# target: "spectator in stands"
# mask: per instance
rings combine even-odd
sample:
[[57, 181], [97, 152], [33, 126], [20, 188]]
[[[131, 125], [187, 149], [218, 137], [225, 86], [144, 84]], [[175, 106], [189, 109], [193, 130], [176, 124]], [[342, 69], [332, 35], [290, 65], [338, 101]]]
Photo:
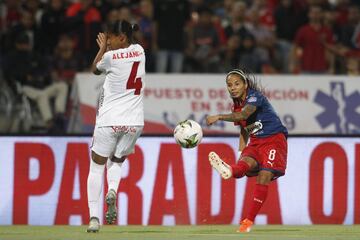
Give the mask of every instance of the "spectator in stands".
[[[308, 0], [304, 1], [301, 2], [304, 2], [306, 6], [307, 4], [308, 10], [313, 6], [317, 6], [321, 8], [322, 9], [327, 9], [331, 8], [331, 4], [329, 0]], [[343, 0], [336, 0], [339, 1], [345, 1]], [[348, 0], [344, 0], [346, 1]]]
[[67, 83], [70, 88], [72, 86], [76, 73], [77, 72], [82, 71], [84, 67], [84, 64], [79, 55], [75, 51], [74, 46], [75, 46], [73, 38], [70, 35], [64, 34], [60, 36], [59, 41], [55, 50], [53, 58], [51, 62], [51, 74], [53, 81], [58, 82], [63, 82]]
[[336, 41], [338, 41], [340, 37], [340, 25], [337, 23], [336, 18], [336, 13], [332, 8], [323, 10], [323, 26], [331, 30], [333, 34], [335, 42]]
[[99, 32], [101, 32], [101, 16], [100, 11], [93, 6], [93, 0], [80, 0], [76, 2], [69, 6], [66, 13], [67, 19], [68, 28], [72, 30], [70, 34], [74, 34], [76, 41], [76, 48], [87, 61], [87, 64], [90, 68], [90, 60], [92, 56], [96, 55], [97, 49], [96, 43], [94, 40]]
[[233, 6], [233, 5], [235, 2], [235, 0], [225, 0], [220, 2], [222, 2], [222, 7], [216, 8], [215, 10], [215, 14], [221, 18], [221, 25], [224, 27], [228, 26], [230, 24], [231, 20], [231, 18], [230, 18]]
[[232, 35], [228, 40], [226, 44], [225, 48], [221, 49], [220, 56], [220, 65], [221, 69], [220, 70], [221, 72], [225, 72], [229, 69], [234, 69], [238, 67], [239, 66], [240, 52], [240, 48], [241, 42], [240, 37], [236, 35]]
[[197, 24], [193, 27], [192, 34], [192, 38], [190, 41], [190, 46], [192, 46], [191, 53], [192, 54], [188, 57], [192, 59], [191, 63], [193, 72], [219, 72], [219, 51], [220, 49], [218, 33], [212, 21], [213, 12], [208, 7], [203, 7], [198, 10], [199, 15], [199, 19]]
[[347, 75], [358, 76], [360, 75], [360, 52], [350, 52], [345, 56], [346, 62], [346, 73]]
[[34, 22], [36, 26], [37, 27], [38, 27], [39, 29], [41, 20], [43, 13], [43, 8], [41, 3], [40, 0], [26, 0], [28, 1], [24, 1], [24, 9], [25, 9], [30, 12], [31, 12], [34, 17]]
[[309, 23], [303, 26], [297, 31], [294, 44], [292, 51], [290, 65], [290, 71], [295, 72], [298, 68], [301, 72], [306, 73], [318, 74], [325, 73], [332, 73], [334, 69], [333, 68], [333, 56], [326, 49], [325, 44], [331, 45], [334, 44], [333, 33], [329, 28], [323, 26], [322, 22], [323, 20], [323, 10], [318, 6], [314, 5], [310, 7], [308, 15], [309, 19]]
[[148, 0], [141, 0], [140, 2], [139, 17], [137, 21], [141, 30], [135, 33], [135, 37], [140, 41], [140, 45], [142, 45], [145, 51], [146, 57], [146, 71], [149, 72], [154, 72], [155, 70], [155, 60], [152, 52], [152, 48], [153, 44], [152, 43], [153, 13], [153, 6], [152, 1]]
[[41, 21], [41, 29], [43, 33], [44, 42], [47, 43], [43, 46], [45, 54], [52, 54], [59, 40], [59, 36], [66, 30], [64, 25], [65, 23], [65, 4], [64, 0], [50, 0], [47, 5], [42, 16]]
[[360, 23], [360, 11], [358, 6], [354, 5], [353, 5], [349, 7], [346, 23], [341, 27], [340, 39], [339, 40], [341, 44], [345, 47], [349, 48], [353, 48], [355, 47], [353, 41], [352, 43], [352, 38], [354, 34], [357, 24]]
[[123, 6], [126, 5], [125, 1], [121, 0], [102, 0], [101, 2], [97, 1], [97, 7], [101, 14], [102, 18], [102, 19], [106, 19], [106, 16], [108, 16], [109, 12], [113, 10], [114, 9], [118, 10], [119, 9]]
[[288, 67], [290, 52], [292, 47], [292, 43], [297, 30], [298, 30], [301, 25], [305, 24], [306, 20], [306, 12], [304, 8], [299, 4], [296, 3], [299, 1], [287, 0], [281, 0], [278, 6], [274, 9], [275, 30], [277, 39], [276, 42], [276, 46], [277, 52], [281, 61], [280, 69], [282, 73], [289, 73]]
[[24, 34], [24, 33], [28, 35], [29, 41], [30, 46], [31, 50], [40, 51], [43, 45], [41, 41], [41, 34], [39, 30], [35, 25], [34, 21], [34, 17], [32, 13], [28, 11], [24, 10], [21, 13], [21, 18], [19, 23], [10, 28], [8, 33], [6, 37], [6, 51], [11, 51], [15, 49], [15, 42], [18, 37], [19, 36]]
[[360, 31], [360, 13], [359, 8], [360, 6], [359, 1], [341, 0], [336, 2], [337, 21], [341, 27], [339, 35], [339, 44], [335, 48], [331, 48], [336, 54], [340, 55], [343, 65], [344, 71], [339, 72], [342, 74], [344, 73], [350, 75], [359, 75], [360, 51], [360, 36], [358, 35]]
[[[162, 73], [167, 72], [168, 67], [170, 68], [170, 72], [178, 73], [183, 71], [183, 63], [185, 46], [186, 32], [188, 31], [187, 24], [190, 19], [190, 6], [188, 0], [154, 0], [154, 21], [152, 37], [153, 37], [152, 44], [153, 44], [152, 49], [156, 56], [156, 72]], [[167, 65], [170, 61], [170, 66]]]
[[[30, 99], [36, 102], [37, 106], [49, 132], [62, 131], [64, 126], [63, 123], [63, 115], [65, 111], [65, 106], [68, 88], [65, 82], [52, 82], [49, 73], [45, 58], [31, 49], [30, 39], [26, 33], [21, 33], [16, 39], [15, 44], [16, 48], [10, 55], [7, 64], [7, 68], [6, 77], [9, 82], [9, 85], [18, 90], [22, 90], [19, 93], [25, 94]], [[50, 101], [53, 98], [55, 98], [55, 103], [54, 116]], [[13, 86], [17, 84], [21, 86], [21, 89]]]
[[263, 71], [263, 67], [267, 64], [269, 64], [269, 60], [267, 56], [262, 53], [264, 52], [260, 50], [256, 45], [256, 41], [253, 35], [249, 34], [243, 37], [242, 45], [240, 54], [239, 67], [242, 69], [246, 69], [249, 71], [256, 73], [260, 73]]
[[231, 14], [231, 23], [227, 26], [225, 28], [225, 33], [227, 38], [235, 34], [239, 36], [241, 40], [244, 36], [249, 34], [249, 32], [245, 25], [247, 7], [245, 3], [241, 1], [239, 1], [234, 3], [233, 8]]
[[[74, 46], [75, 46], [73, 38], [70, 35], [64, 34], [60, 36], [60, 37], [51, 62], [51, 75], [53, 82], [58, 82], [58, 83], [62, 82], [66, 83], [68, 88], [68, 92], [71, 93], [74, 80], [77, 72], [82, 71], [86, 67], [83, 60], [75, 51]], [[64, 116], [65, 120], [69, 119], [70, 112], [68, 111], [71, 107], [71, 102], [68, 94], [66, 102], [66, 110]]]
[[336, 12], [335, 15], [337, 25], [342, 26], [347, 23], [348, 19], [349, 12], [349, 8], [350, 0], [338, 0], [336, 1], [329, 1], [332, 5], [332, 9]]
[[345, 56], [346, 62], [347, 75], [348, 74], [355, 75], [359, 75], [360, 69], [359, 71], [360, 63], [360, 21], [358, 21], [358, 23], [354, 30], [354, 32], [351, 39], [353, 46], [352, 48], [346, 48]]
[[[260, 21], [260, 16], [258, 11], [251, 10], [249, 14], [249, 21], [246, 25], [250, 32], [254, 37], [255, 41], [256, 53], [254, 54], [261, 56], [260, 59], [266, 59], [270, 63], [269, 59], [271, 58], [272, 65], [269, 64], [267, 67], [269, 68], [268, 72], [272, 72], [275, 70], [269, 70], [274, 68], [271, 65], [278, 66], [280, 61], [275, 53], [275, 38], [274, 31], [271, 30]], [[257, 70], [254, 71], [258, 72]]]
[[[184, 55], [188, 56], [193, 54], [187, 44], [192, 37], [189, 30], [196, 24], [191, 25], [191, 16], [195, 23], [198, 16], [196, 10], [206, 4], [214, 13], [212, 21], [217, 31], [219, 51], [224, 58], [223, 63], [230, 66], [240, 61], [238, 54], [234, 54], [234, 46], [238, 43], [242, 45], [244, 38], [248, 38], [250, 31], [256, 40], [255, 50], [259, 53], [259, 49], [268, 49], [268, 56], [264, 59], [271, 59], [270, 64], [282, 73], [289, 73], [288, 66], [306, 72], [313, 73], [334, 72], [332, 65], [332, 59], [327, 50], [333, 51], [342, 62], [341, 68], [336, 67], [336, 73], [345, 73], [346, 61], [347, 51], [357, 51], [360, 28], [355, 28], [360, 21], [359, 4], [356, 0], [341, 0], [336, 1], [320, 0], [227, 0], [223, 1], [191, 0], [157, 0], [153, 1], [147, 0], [36, 0], [6, 0], [1, 3], [0, 21], [1, 41], [0, 61], [4, 65], [6, 61], [6, 54], [15, 48], [14, 43], [17, 35], [26, 32], [30, 39], [30, 44], [35, 51], [47, 55], [52, 55], [61, 34], [69, 33], [74, 35], [74, 42], [76, 50], [87, 60], [96, 52], [96, 44], [93, 40], [104, 24], [102, 18], [108, 21], [115, 21], [121, 18], [140, 25], [142, 30], [136, 38], [143, 44], [147, 55], [146, 71], [165, 72], [183, 72]], [[307, 20], [305, 12], [310, 9], [309, 16], [314, 14], [311, 9], [321, 7], [323, 15], [317, 24], [311, 23], [298, 30]], [[328, 43], [327, 35], [332, 35], [333, 41], [339, 39], [339, 44], [330, 48], [334, 41]], [[186, 71], [208, 71], [199, 69], [186, 67]], [[41, 18], [41, 27], [37, 28], [35, 19]], [[272, 29], [276, 30], [277, 39], [274, 40]], [[294, 40], [295, 32], [299, 32], [298, 37]], [[331, 28], [331, 34], [324, 30]], [[318, 31], [315, 25], [321, 26]], [[297, 46], [292, 46], [294, 41]]]
[[10, 28], [18, 24], [20, 20], [21, 16], [21, 1], [19, 0], [7, 0], [1, 5], [0, 5], [3, 12], [0, 12], [1, 15], [5, 15], [2, 18], [1, 23], [2, 21], [1, 27], [1, 31], [5, 32]]
[[110, 25], [115, 23], [115, 22], [120, 20], [119, 15], [119, 9], [115, 8], [109, 11], [105, 17], [106, 21], [104, 22], [103, 23], [103, 29], [106, 29], [107, 26], [111, 26]]
[[355, 28], [351, 40], [354, 47], [355, 48], [359, 50], [360, 50], [360, 23], [359, 21]]
[[259, 20], [260, 24], [261, 25], [270, 30], [274, 30], [275, 28], [275, 23], [273, 15], [273, 5], [271, 1], [267, 0], [253, 0], [252, 3], [252, 4], [249, 10], [252, 12], [257, 12], [259, 16]]
[[136, 23], [135, 22], [135, 20], [130, 8], [127, 6], [121, 6], [123, 7], [119, 8], [119, 19], [121, 20], [125, 20], [131, 23], [132, 24]]

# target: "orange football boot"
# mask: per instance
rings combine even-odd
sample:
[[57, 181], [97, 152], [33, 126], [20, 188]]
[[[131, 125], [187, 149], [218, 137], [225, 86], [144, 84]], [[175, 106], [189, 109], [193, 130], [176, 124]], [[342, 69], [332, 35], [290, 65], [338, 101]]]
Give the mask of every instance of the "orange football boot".
[[252, 225], [254, 224], [253, 221], [252, 221], [248, 219], [243, 219], [245, 220], [241, 221], [240, 226], [237, 232], [244, 233], [250, 232]]

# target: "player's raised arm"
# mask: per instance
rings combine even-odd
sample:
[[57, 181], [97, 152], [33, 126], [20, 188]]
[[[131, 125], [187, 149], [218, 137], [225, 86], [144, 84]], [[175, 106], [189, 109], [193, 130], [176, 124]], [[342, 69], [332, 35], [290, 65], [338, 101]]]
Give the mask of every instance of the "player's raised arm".
[[222, 114], [210, 116], [208, 116], [206, 120], [208, 125], [211, 125], [219, 120], [231, 122], [239, 122], [245, 120], [257, 110], [256, 106], [248, 104], [246, 104], [240, 112], [233, 112], [229, 114]]
[[252, 105], [246, 104], [240, 112], [233, 112], [230, 114], [220, 114], [219, 116], [219, 120], [227, 121], [232, 122], [237, 122], [245, 120], [256, 111], [256, 106]]
[[103, 33], [99, 33], [96, 40], [99, 47], [99, 50], [93, 62], [91, 67], [91, 71], [96, 75], [100, 75], [102, 73], [96, 66], [98, 62], [102, 59], [105, 52], [106, 52], [107, 46], [107, 35]]

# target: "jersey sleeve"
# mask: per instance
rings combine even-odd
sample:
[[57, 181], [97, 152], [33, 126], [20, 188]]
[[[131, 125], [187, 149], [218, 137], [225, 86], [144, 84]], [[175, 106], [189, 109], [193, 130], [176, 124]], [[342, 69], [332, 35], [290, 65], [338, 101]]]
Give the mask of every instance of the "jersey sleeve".
[[245, 105], [252, 105], [258, 107], [262, 105], [263, 104], [264, 96], [258, 92], [257, 91], [253, 91], [255, 92], [251, 92], [247, 97], [246, 100]]
[[99, 71], [104, 72], [108, 71], [111, 65], [110, 61], [111, 57], [110, 59], [111, 55], [110, 52], [106, 52], [103, 56], [101, 60], [96, 64], [96, 67]]

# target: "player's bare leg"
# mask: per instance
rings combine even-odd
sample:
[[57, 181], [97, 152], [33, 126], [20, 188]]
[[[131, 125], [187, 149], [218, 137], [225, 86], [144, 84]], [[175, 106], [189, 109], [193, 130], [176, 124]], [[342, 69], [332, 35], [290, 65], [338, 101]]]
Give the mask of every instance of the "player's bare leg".
[[90, 212], [90, 219], [89, 226], [86, 232], [98, 232], [100, 227], [99, 218], [99, 200], [101, 195], [101, 191], [103, 182], [103, 176], [107, 157], [103, 157], [99, 155], [92, 151], [92, 153], [89, 173], [87, 181], [87, 186], [88, 204]]

